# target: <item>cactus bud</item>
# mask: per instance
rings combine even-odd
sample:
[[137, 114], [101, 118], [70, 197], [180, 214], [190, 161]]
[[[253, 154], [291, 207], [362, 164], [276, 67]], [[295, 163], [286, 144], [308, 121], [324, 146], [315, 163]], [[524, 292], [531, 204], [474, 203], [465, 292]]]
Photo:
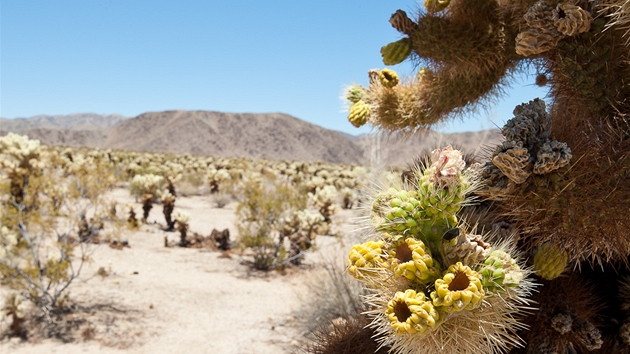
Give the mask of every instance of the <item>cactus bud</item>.
[[368, 104], [360, 100], [353, 105], [350, 109], [350, 114], [349, 112], [348, 120], [357, 128], [367, 123], [367, 121], [371, 113], [371, 110]]
[[354, 104], [355, 104], [361, 100], [365, 95], [365, 89], [360, 85], [353, 85], [348, 88], [346, 92], [346, 99]]
[[534, 258], [534, 272], [545, 279], [552, 280], [560, 276], [567, 267], [568, 259], [568, 253], [549, 243], [545, 243], [539, 247]]

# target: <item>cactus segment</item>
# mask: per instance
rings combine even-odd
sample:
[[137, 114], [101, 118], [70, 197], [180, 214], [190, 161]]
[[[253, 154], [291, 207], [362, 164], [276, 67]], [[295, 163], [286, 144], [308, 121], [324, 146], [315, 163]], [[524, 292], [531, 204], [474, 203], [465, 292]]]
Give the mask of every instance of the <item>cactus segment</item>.
[[404, 61], [410, 55], [412, 50], [411, 41], [409, 38], [403, 38], [403, 39], [390, 43], [386, 45], [381, 48], [381, 55], [383, 58], [383, 63], [386, 65], [395, 65], [400, 63]]

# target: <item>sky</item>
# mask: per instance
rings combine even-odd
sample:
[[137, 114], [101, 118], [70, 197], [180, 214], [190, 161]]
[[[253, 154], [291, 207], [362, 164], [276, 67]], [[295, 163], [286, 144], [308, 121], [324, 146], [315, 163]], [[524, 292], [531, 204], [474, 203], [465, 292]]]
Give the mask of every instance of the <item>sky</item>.
[[[409, 0], [367, 1], [361, 0], [278, 1], [100, 0], [3, 0], [0, 6], [0, 117], [10, 118], [90, 112], [100, 114], [121, 114], [130, 118], [146, 112], [182, 109], [250, 113], [282, 112], [323, 127], [355, 135], [371, 131], [368, 126], [357, 130], [347, 120], [346, 106], [340, 98], [344, 86], [357, 83], [367, 85], [367, 70], [384, 67], [380, 54], [381, 47], [402, 37], [389, 23], [389, 18], [398, 8], [414, 14], [420, 3]], [[438, 127], [441, 132], [473, 131], [503, 126], [515, 105], [546, 95], [546, 91], [533, 85], [535, 72], [517, 79], [495, 107]], [[391, 67], [403, 76], [414, 74], [413, 66], [407, 62]]]

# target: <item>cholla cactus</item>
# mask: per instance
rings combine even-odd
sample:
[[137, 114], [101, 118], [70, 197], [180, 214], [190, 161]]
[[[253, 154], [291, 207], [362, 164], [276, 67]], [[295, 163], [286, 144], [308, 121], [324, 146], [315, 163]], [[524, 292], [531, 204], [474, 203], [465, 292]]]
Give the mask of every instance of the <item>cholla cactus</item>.
[[138, 197], [143, 196], [146, 194], [150, 194], [157, 197], [159, 191], [163, 185], [164, 181], [164, 177], [151, 174], [144, 175], [137, 175], [132, 179], [130, 187], [131, 187], [131, 195]]
[[180, 247], [186, 247], [187, 243], [186, 236], [187, 238], [187, 233], [189, 226], [190, 214], [187, 212], [182, 210], [178, 210], [173, 213], [173, 217], [176, 223], [176, 227], [180, 234]]
[[39, 140], [30, 140], [27, 136], [23, 136], [12, 133], [0, 138], [0, 169], [5, 170], [8, 175], [10, 182], [10, 192], [14, 202], [21, 204], [24, 199], [25, 188], [28, 183], [30, 175], [38, 172], [42, 166], [42, 162], [40, 159], [40, 144]]
[[335, 187], [330, 185], [325, 186], [316, 188], [315, 193], [309, 193], [309, 198], [312, 202], [314, 206], [324, 218], [324, 222], [331, 223], [331, 217], [337, 210], [337, 206], [336, 201], [338, 197], [338, 192]]
[[422, 241], [411, 238], [407, 238], [399, 236], [386, 235], [385, 237], [393, 241], [392, 242], [388, 251], [390, 265], [395, 275], [404, 277], [411, 281], [416, 281], [425, 284], [435, 281], [440, 276], [439, 265], [433, 258], [431, 254]]
[[326, 185], [326, 179], [320, 176], [313, 176], [303, 183], [304, 187], [309, 193], [314, 194], [318, 188], [319, 189], [324, 188]]
[[[423, 110], [422, 106], [414, 96], [418, 93], [417, 79], [405, 80], [400, 79], [397, 73], [389, 68], [380, 70], [371, 70], [370, 75], [370, 84], [368, 88], [361, 88], [365, 93], [361, 100], [352, 103], [348, 118], [351, 123], [357, 127], [367, 123], [400, 126], [400, 121], [408, 122], [410, 120], [419, 121], [425, 124], [430, 123], [430, 119]], [[406, 41], [399, 41], [383, 48], [384, 57], [393, 62], [399, 60], [405, 56], [405, 45]]]
[[[364, 283], [371, 293], [364, 299], [371, 309], [372, 324], [378, 341], [392, 348], [395, 353], [431, 353], [454, 352], [462, 353], [495, 352], [508, 349], [520, 342], [517, 332], [523, 326], [515, 319], [532, 287], [527, 277], [529, 271], [520, 261], [508, 243], [494, 244], [484, 241], [488, 236], [474, 234], [468, 224], [459, 220], [457, 216], [462, 206], [471, 203], [470, 192], [476, 188], [475, 170], [466, 169], [461, 152], [448, 147], [432, 151], [432, 163], [415, 168], [408, 185], [392, 187], [383, 192], [378, 192], [372, 207], [372, 226], [380, 232], [377, 240], [354, 246], [348, 260], [349, 272]], [[496, 342], [490, 338], [502, 338]], [[468, 331], [476, 327], [479, 331]]]
[[[175, 187], [175, 183], [181, 181], [183, 177], [181, 173], [177, 174], [168, 174], [165, 176], [165, 180], [166, 184], [165, 189], [174, 197], [178, 196]], [[179, 168], [183, 169], [183, 166]]]
[[552, 280], [560, 276], [567, 269], [568, 257], [567, 253], [561, 249], [549, 243], [545, 243], [538, 248], [534, 258], [534, 267], [533, 269], [536, 274], [547, 280]]
[[434, 305], [446, 312], [456, 312], [464, 310], [473, 310], [481, 306], [485, 292], [481, 282], [481, 275], [459, 262], [450, 266], [445, 272], [443, 278], [435, 280], [435, 291], [431, 292], [431, 296]]
[[354, 245], [351, 250], [347, 261], [348, 271], [349, 274], [358, 279], [368, 276], [375, 271], [386, 268], [384, 259], [386, 258], [383, 248], [385, 242], [382, 240], [378, 241], [367, 241], [366, 243]]
[[172, 217], [173, 209], [174, 211], [176, 197], [168, 190], [164, 190], [160, 192], [159, 197], [162, 203], [163, 207], [163, 214], [164, 214], [167, 227], [167, 230], [173, 230], [175, 226], [175, 222]]
[[379, 192], [373, 202], [371, 216], [374, 225], [378, 230], [386, 232], [401, 232], [405, 230], [413, 234], [418, 234], [420, 231], [419, 227], [425, 218], [418, 200], [416, 191], [407, 191], [402, 189], [391, 187], [385, 191]]
[[318, 212], [313, 212], [306, 209], [294, 211], [284, 223], [283, 228], [283, 233], [288, 239], [290, 243], [288, 257], [294, 265], [300, 265], [303, 258], [303, 252], [311, 248], [313, 245], [317, 236], [326, 233], [329, 228], [324, 216]]
[[486, 258], [479, 272], [481, 273], [484, 286], [488, 288], [499, 287], [506, 287], [517, 286], [523, 279], [523, 273], [520, 268], [515, 259], [512, 258], [509, 253], [501, 250], [495, 250]]
[[447, 219], [455, 215], [462, 207], [466, 193], [470, 191], [469, 187], [471, 187], [469, 180], [472, 176], [463, 176], [462, 173], [466, 164], [460, 151], [453, 149], [450, 145], [442, 150], [438, 149], [431, 151], [431, 165], [423, 171], [423, 175], [419, 181], [418, 198], [422, 200], [421, 204], [424, 209], [426, 214], [430, 217], [436, 216], [440, 219]]
[[19, 294], [15, 293], [11, 293], [4, 298], [4, 306], [0, 310], [0, 318], [1, 320], [3, 315], [11, 318], [11, 331], [13, 336], [18, 337], [24, 336], [25, 329], [23, 328], [23, 324], [26, 313], [26, 304], [23, 297]]
[[[609, 289], [604, 293], [615, 293], [612, 279], [630, 274], [630, 225], [627, 214], [630, 197], [630, 146], [628, 142], [630, 131], [629, 40], [630, 6], [627, 0], [595, 1], [561, 1], [547, 0], [525, 1], [441, 1], [425, 0], [425, 9], [410, 17], [403, 11], [397, 11], [389, 21], [403, 36], [383, 51], [385, 64], [396, 63], [403, 57], [402, 44], [412, 47], [407, 59], [426, 69], [420, 77], [404, 78], [394, 87], [384, 87], [378, 79], [378, 70], [369, 70], [370, 82], [362, 99], [371, 109], [369, 123], [386, 133], [413, 132], [482, 108], [500, 97], [511, 76], [533, 66], [541, 76], [537, 81], [549, 88], [549, 108], [539, 99], [516, 107], [513, 117], [502, 130], [505, 139], [479, 169], [480, 188], [474, 193], [485, 201], [481, 206], [472, 206], [467, 213], [485, 212], [480, 221], [488, 225], [497, 221], [510, 223], [519, 251], [529, 254], [539, 250], [532, 260], [537, 277], [544, 285], [535, 298], [541, 309], [522, 320], [532, 328], [520, 333], [526, 340], [522, 353], [556, 352], [560, 353], [596, 351], [621, 353], [627, 351], [627, 315], [618, 311], [599, 311], [588, 305], [598, 304], [608, 309], [618, 308], [620, 299], [583, 289], [590, 282], [595, 289]], [[492, 245], [489, 249], [462, 238], [454, 238], [436, 249], [437, 237], [445, 228], [439, 225], [429, 239], [421, 239], [441, 261], [442, 268], [457, 258], [480, 274], [485, 293], [481, 309], [458, 311], [461, 326], [465, 324], [466, 312], [482, 311], [486, 303], [497, 307], [493, 293], [517, 291], [527, 279], [520, 276], [527, 273], [513, 251], [499, 248], [482, 233], [481, 241]], [[443, 345], [442, 352], [496, 352], [516, 344], [505, 337], [489, 337], [484, 348], [474, 348], [472, 338], [458, 337], [460, 348]], [[413, 351], [411, 340], [392, 340], [393, 351]], [[473, 234], [460, 224], [461, 209], [448, 226], [466, 235]], [[428, 203], [449, 203], [440, 194], [427, 190], [436, 199]], [[437, 328], [424, 334], [428, 338], [450, 322], [447, 317]], [[405, 229], [409, 237], [426, 238], [430, 230], [417, 234]], [[472, 325], [470, 333], [484, 332], [485, 328]], [[440, 252], [457, 252], [455, 257], [439, 256]], [[489, 255], [481, 264], [473, 265], [488, 251]], [[381, 331], [384, 337], [396, 336], [394, 332]], [[373, 302], [383, 309], [385, 300]], [[389, 290], [390, 298], [400, 290]], [[425, 214], [438, 215], [435, 209]], [[423, 192], [416, 199], [425, 200]]]
[[[412, 49], [410, 40], [408, 38], [404, 38], [398, 41], [393, 42], [381, 48], [381, 54], [383, 58], [383, 63], [386, 65], [395, 65], [400, 63], [406, 59], [411, 53]], [[396, 83], [397, 85], [398, 79], [396, 74]], [[393, 83], [390, 87], [396, 86]]]
[[370, 116], [371, 110], [368, 104], [361, 100], [359, 100], [352, 105], [349, 112], [348, 119], [355, 127], [361, 127], [367, 123]]
[[346, 88], [344, 98], [350, 102], [354, 104], [355, 104], [361, 100], [365, 94], [365, 91], [361, 85], [353, 85]]
[[430, 299], [427, 299], [424, 293], [417, 293], [413, 290], [409, 289], [404, 292], [397, 292], [393, 299], [388, 303], [388, 307], [386, 314], [397, 335], [422, 334], [435, 328], [439, 323], [441, 317], [440, 313], [432, 303]]
[[220, 191], [221, 185], [224, 185], [230, 182], [232, 178], [228, 170], [224, 169], [212, 169], [207, 172], [206, 176], [210, 187], [210, 193], [216, 193]]
[[146, 224], [151, 208], [152, 209], [153, 200], [158, 197], [164, 181], [164, 177], [151, 174], [147, 174], [145, 175], [137, 175], [132, 179], [131, 186], [131, 194], [137, 197], [141, 197], [143, 206], [143, 220]]
[[127, 204], [126, 207], [128, 214], [127, 225], [130, 229], [134, 230], [138, 228], [139, 227], [139, 223], [135, 213], [134, 206], [131, 204]]

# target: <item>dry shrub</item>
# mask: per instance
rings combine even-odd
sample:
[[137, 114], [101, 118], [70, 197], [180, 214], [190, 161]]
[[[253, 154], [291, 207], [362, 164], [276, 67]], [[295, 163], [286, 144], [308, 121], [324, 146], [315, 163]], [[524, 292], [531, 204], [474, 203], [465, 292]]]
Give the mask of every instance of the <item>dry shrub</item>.
[[387, 347], [377, 350], [379, 344], [372, 338], [375, 334], [373, 329], [366, 327], [370, 322], [369, 318], [361, 313], [367, 310], [360, 298], [366, 293], [361, 283], [353, 279], [346, 273], [345, 268], [338, 260], [344, 258], [336, 257], [337, 261], [330, 261], [319, 265], [317, 271], [310, 274], [307, 283], [307, 291], [297, 318], [302, 319], [301, 323], [307, 333], [306, 337], [311, 341], [300, 352], [307, 354], [342, 354], [365, 353], [385, 353], [389, 351]]
[[203, 186], [199, 186], [188, 182], [179, 182], [177, 186], [177, 190], [179, 195], [183, 197], [187, 197], [197, 195], [204, 195], [207, 193], [204, 190]]
[[239, 203], [236, 210], [236, 226], [240, 235], [239, 244], [241, 248], [250, 248], [254, 254], [254, 268], [260, 270], [269, 270], [284, 266], [287, 262], [287, 248], [284, 243], [283, 223], [293, 211], [306, 204], [305, 198], [299, 194], [297, 190], [286, 183], [268, 179], [250, 178], [244, 182], [239, 191]]
[[220, 192], [212, 194], [210, 198], [215, 207], [221, 209], [223, 208], [231, 202], [233, 201], [233, 198], [231, 194], [222, 192]]
[[327, 325], [338, 319], [349, 320], [357, 318], [360, 313], [367, 309], [361, 299], [365, 292], [361, 283], [355, 280], [345, 272], [345, 268], [336, 263], [319, 264], [321, 268], [316, 271], [308, 275], [309, 279], [307, 283], [307, 295], [303, 302], [303, 306], [298, 317], [304, 319], [304, 324], [309, 331], [315, 331], [319, 328]]
[[181, 178], [176, 182], [175, 186], [179, 195], [186, 197], [196, 195], [205, 195], [209, 194], [209, 189], [206, 182], [205, 176], [202, 173], [198, 172], [196, 173], [189, 173], [183, 174]]
[[[103, 154], [96, 152], [84, 155], [76, 152], [70, 161], [56, 165], [61, 159], [55, 151], [39, 146], [39, 141], [29, 139], [25, 136], [9, 135], [0, 139], [0, 285], [14, 294], [13, 298], [20, 298], [33, 304], [36, 310], [31, 315], [44, 319], [47, 325], [51, 325], [59, 314], [65, 311], [68, 298], [68, 290], [80, 274], [84, 263], [89, 261], [95, 244], [99, 242], [98, 234], [104, 227], [106, 221], [111, 221], [110, 207], [102, 196], [115, 183]], [[8, 185], [1, 182], [5, 175], [13, 182]]]

